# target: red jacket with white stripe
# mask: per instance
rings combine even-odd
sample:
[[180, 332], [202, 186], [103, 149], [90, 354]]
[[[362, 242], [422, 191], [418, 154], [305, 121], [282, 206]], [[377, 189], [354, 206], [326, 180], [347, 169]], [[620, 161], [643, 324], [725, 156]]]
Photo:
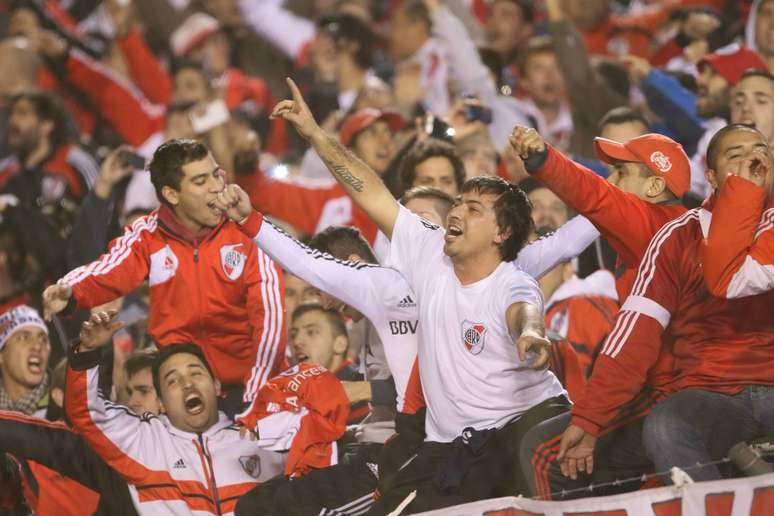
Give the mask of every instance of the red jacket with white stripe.
[[72, 286], [74, 299], [80, 307], [89, 308], [100, 305], [132, 291], [148, 278], [150, 286], [149, 335], [161, 346], [190, 341], [201, 347], [217, 377], [224, 384], [245, 385], [245, 398], [250, 400], [259, 387], [283, 369], [285, 343], [283, 281], [280, 269], [231, 221], [227, 220], [197, 239], [180, 224], [169, 207], [162, 207], [128, 227], [123, 236], [111, 242], [108, 252], [95, 261], [73, 270], [59, 281]]
[[548, 156], [543, 165], [531, 175], [542, 182], [564, 202], [593, 223], [618, 254], [615, 275], [619, 299], [626, 299], [633, 284], [637, 268], [653, 235], [666, 223], [684, 213], [687, 209], [678, 203], [665, 203], [655, 204], [647, 202], [630, 193], [625, 192], [586, 167], [572, 161], [551, 146], [548, 146]]
[[680, 389], [693, 388], [733, 395], [749, 385], [774, 385], [774, 319], [772, 315], [774, 292], [737, 299], [724, 299], [712, 296], [707, 288], [702, 274], [701, 255], [712, 217], [710, 199], [705, 208], [691, 210], [663, 227], [652, 240], [639, 268], [633, 290], [621, 308], [616, 323], [597, 360], [584, 397], [577, 401], [573, 409], [572, 423], [595, 435], [605, 434], [624, 413], [646, 384], [650, 368], [656, 364], [663, 349], [669, 348], [674, 361], [670, 380], [655, 396], [661, 398]]
[[712, 294], [720, 297], [735, 298], [759, 294], [774, 289], [774, 199], [764, 211], [765, 190], [744, 178], [730, 175], [726, 181], [717, 199], [713, 212], [712, 222], [702, 253], [702, 258], [704, 277]]
[[[257, 485], [282, 472], [285, 455], [263, 448], [253, 440], [240, 438], [239, 428], [221, 412], [218, 422], [203, 433], [188, 433], [174, 427], [165, 416], [156, 417], [148, 413], [140, 418], [123, 406], [111, 403], [98, 392], [98, 366], [81, 371], [68, 368], [65, 408], [74, 428], [106, 463], [127, 480], [136, 510], [142, 515], [232, 514], [239, 498]], [[84, 353], [75, 356], [92, 365], [95, 361]]]

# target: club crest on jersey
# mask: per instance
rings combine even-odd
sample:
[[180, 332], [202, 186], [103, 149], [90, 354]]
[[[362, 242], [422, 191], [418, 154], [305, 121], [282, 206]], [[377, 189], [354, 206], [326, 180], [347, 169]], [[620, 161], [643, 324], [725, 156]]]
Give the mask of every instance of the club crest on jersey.
[[261, 461], [259, 455], [253, 455], [251, 456], [241, 456], [239, 459], [240, 464], [245, 472], [251, 477], [256, 479], [260, 477], [261, 473]]
[[487, 330], [484, 324], [480, 323], [476, 323], [465, 320], [462, 324], [462, 333], [463, 343], [468, 352], [474, 355], [478, 355], [483, 349], [485, 345], [486, 335]]
[[665, 173], [672, 169], [672, 164], [668, 156], [660, 151], [654, 151], [650, 156], [650, 160], [658, 169], [661, 173]]
[[230, 245], [225, 245], [220, 248], [220, 255], [222, 268], [227, 277], [232, 281], [237, 279], [242, 275], [247, 258], [246, 254], [238, 251], [237, 248], [242, 247], [242, 243], [238, 244]]

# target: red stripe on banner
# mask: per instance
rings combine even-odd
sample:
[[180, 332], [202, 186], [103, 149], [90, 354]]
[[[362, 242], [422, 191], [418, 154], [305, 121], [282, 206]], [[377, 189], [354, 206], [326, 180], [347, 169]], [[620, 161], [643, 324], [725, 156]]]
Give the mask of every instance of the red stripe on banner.
[[682, 499], [678, 498], [666, 501], [651, 504], [655, 516], [682, 516]]
[[730, 516], [732, 510], [735, 493], [732, 491], [728, 492], [708, 494], [705, 498], [705, 512], [706, 516]]
[[753, 493], [753, 499], [750, 511], [750, 516], [759, 516], [770, 515], [773, 507], [774, 507], [774, 487], [763, 487], [761, 488], [756, 488]]

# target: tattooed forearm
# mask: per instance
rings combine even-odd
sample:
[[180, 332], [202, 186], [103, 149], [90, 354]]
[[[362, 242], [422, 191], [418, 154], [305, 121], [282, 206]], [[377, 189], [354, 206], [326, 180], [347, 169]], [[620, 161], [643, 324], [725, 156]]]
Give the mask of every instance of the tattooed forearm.
[[358, 192], [363, 192], [364, 188], [364, 182], [360, 179], [355, 176], [350, 172], [346, 166], [340, 165], [334, 165], [332, 170], [333, 174], [339, 178], [341, 182], [345, 183]]

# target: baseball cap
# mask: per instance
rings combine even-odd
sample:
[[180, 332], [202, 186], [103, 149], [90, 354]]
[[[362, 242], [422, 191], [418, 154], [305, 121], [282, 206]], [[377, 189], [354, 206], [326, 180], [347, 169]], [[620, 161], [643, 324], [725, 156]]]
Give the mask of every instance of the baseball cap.
[[663, 178], [671, 192], [680, 199], [690, 187], [690, 162], [688, 157], [680, 144], [665, 136], [651, 133], [637, 137], [622, 143], [599, 137], [594, 140], [596, 151], [601, 160], [611, 164], [615, 161], [624, 161], [641, 163], [645, 165], [656, 175]]
[[729, 82], [731, 86], [736, 86], [741, 79], [744, 72], [750, 69], [764, 71], [768, 71], [768, 66], [761, 56], [757, 52], [745, 47], [739, 47], [730, 52], [726, 51], [718, 51], [708, 55], [699, 61], [698, 68], [701, 70], [703, 66], [710, 66], [719, 74]]
[[196, 47], [201, 44], [210, 36], [220, 30], [220, 24], [215, 18], [205, 13], [197, 12], [186, 18], [181, 24], [172, 34], [170, 38], [170, 46], [175, 56], [180, 57], [185, 56]]
[[349, 146], [356, 135], [360, 132], [378, 121], [384, 120], [389, 126], [392, 131], [397, 131], [401, 129], [405, 126], [405, 121], [401, 115], [395, 112], [389, 111], [381, 111], [370, 108], [366, 108], [355, 112], [345, 119], [340, 132], [340, 140], [345, 146]]

